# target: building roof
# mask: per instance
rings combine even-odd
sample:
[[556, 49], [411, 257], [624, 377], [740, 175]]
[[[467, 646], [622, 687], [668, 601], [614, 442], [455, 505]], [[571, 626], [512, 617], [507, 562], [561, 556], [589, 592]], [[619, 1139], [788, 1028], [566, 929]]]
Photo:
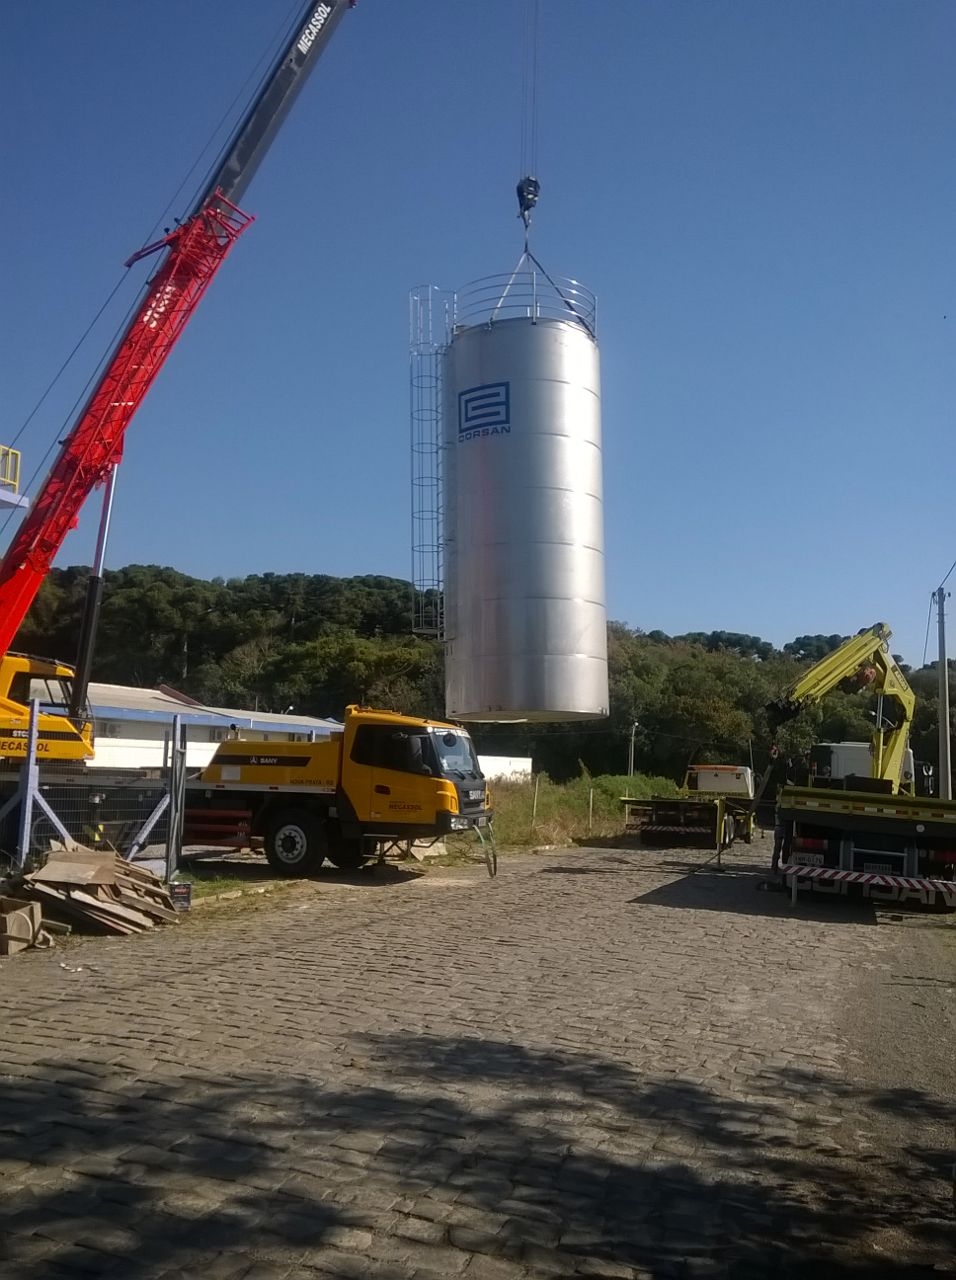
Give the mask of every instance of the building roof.
[[173, 717], [179, 715], [183, 724], [197, 724], [228, 728], [233, 724], [242, 729], [257, 730], [261, 732], [315, 733], [325, 735], [343, 728], [340, 721], [315, 717], [224, 708], [207, 707], [185, 696], [172, 696], [176, 692], [90, 682], [89, 698], [95, 718], [125, 721], [154, 721], [171, 722]]
[[342, 722], [331, 719], [304, 716], [286, 713], [253, 712], [223, 708], [209, 708], [213, 713], [241, 728], [251, 728], [267, 731], [307, 732], [312, 730], [328, 733], [341, 730], [343, 726]]

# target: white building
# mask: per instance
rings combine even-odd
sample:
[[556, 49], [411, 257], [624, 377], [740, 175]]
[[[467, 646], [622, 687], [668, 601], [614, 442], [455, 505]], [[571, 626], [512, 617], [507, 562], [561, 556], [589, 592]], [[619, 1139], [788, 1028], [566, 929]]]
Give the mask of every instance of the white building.
[[[187, 733], [187, 768], [202, 768], [209, 762], [219, 743], [234, 735], [265, 741], [303, 742], [325, 738], [343, 727], [339, 721], [284, 713], [252, 712], [234, 709], [208, 707], [168, 687], [153, 690], [91, 682], [88, 697], [94, 715], [95, 758], [87, 762], [89, 768], [120, 769], [141, 768], [162, 769], [167, 762], [174, 717], [178, 716]], [[515, 780], [532, 776], [532, 759], [481, 755], [478, 762], [488, 780]]]
[[150, 690], [92, 682], [89, 687], [89, 700], [93, 711], [96, 757], [87, 764], [93, 768], [162, 768], [167, 757], [167, 744], [171, 737], [174, 717], [178, 716], [187, 734], [187, 767], [202, 768], [208, 763], [220, 742], [234, 734], [266, 741], [307, 741], [325, 737], [341, 727], [340, 721], [311, 717], [206, 707], [173, 690]]

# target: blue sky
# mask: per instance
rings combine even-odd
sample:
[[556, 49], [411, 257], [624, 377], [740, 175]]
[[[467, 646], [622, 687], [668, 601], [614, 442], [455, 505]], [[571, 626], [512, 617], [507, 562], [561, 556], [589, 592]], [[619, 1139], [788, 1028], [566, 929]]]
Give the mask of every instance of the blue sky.
[[[956, 101], [952, 74], [956, 5], [939, 0], [540, 0], [538, 175], [543, 189], [531, 247], [550, 270], [582, 280], [598, 294], [603, 373], [609, 616], [641, 628], [746, 630], [781, 644], [802, 632], [849, 632], [885, 619], [908, 661], [921, 660], [929, 595], [956, 556], [950, 454], [956, 408]], [[258, 219], [228, 260], [128, 433], [108, 563], [164, 563], [201, 576], [278, 572], [410, 575], [407, 290], [427, 281], [451, 288], [512, 267], [521, 247], [512, 189], [519, 174], [524, 0], [364, 0], [344, 19], [243, 203]], [[227, 7], [188, 0], [70, 2], [5, 6], [0, 45], [0, 94], [5, 122], [2, 269], [5, 300], [0, 352], [5, 441], [12, 437], [146, 236], [255, 62], [296, 6], [289, 0], [233, 0]], [[56, 436], [120, 317], [110, 311], [22, 438], [27, 474]], [[99, 503], [92, 502], [58, 563], [89, 562]]]

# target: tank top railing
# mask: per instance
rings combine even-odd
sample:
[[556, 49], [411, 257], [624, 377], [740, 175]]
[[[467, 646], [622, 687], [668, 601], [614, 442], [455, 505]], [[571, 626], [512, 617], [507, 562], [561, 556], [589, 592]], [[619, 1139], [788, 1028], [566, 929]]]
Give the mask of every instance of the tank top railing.
[[595, 336], [596, 298], [592, 291], [574, 280], [550, 275], [530, 255], [526, 255], [511, 274], [484, 277], [467, 285], [457, 293], [454, 320], [456, 328], [493, 323], [506, 319], [559, 319], [578, 324]]

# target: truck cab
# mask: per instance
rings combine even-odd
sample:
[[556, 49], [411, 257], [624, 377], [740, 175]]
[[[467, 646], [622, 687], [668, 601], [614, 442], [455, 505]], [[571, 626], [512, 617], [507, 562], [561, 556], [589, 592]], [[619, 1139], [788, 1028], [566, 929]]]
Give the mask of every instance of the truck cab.
[[422, 836], [468, 829], [483, 824], [486, 806], [486, 787], [469, 733], [453, 724], [416, 719], [389, 712], [353, 707], [347, 708], [341, 780], [342, 799], [371, 834], [408, 834], [408, 828], [427, 827]]
[[0, 656], [0, 758], [19, 762], [26, 759], [31, 700], [39, 701], [37, 757], [44, 760], [85, 760], [93, 757], [93, 717], [87, 706], [79, 720], [71, 718], [70, 709], [73, 687], [73, 668], [56, 661], [9, 653]]
[[900, 779], [873, 779], [873, 745], [868, 742], [822, 742], [812, 746], [810, 754], [810, 783], [817, 786], [838, 785], [846, 789], [865, 790], [899, 791], [910, 794], [914, 793], [915, 763], [912, 749], [907, 747], [903, 753]]

